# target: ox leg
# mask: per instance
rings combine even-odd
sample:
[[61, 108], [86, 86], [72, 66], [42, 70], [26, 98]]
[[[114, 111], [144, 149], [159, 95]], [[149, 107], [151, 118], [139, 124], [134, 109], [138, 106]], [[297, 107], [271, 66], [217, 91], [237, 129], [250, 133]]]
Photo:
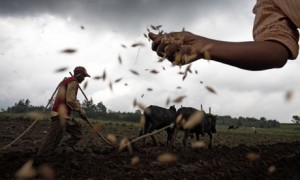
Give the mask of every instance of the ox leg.
[[196, 140], [199, 141], [200, 139], [199, 135], [201, 134], [198, 132], [194, 133], [196, 134]]
[[189, 130], [185, 130], [184, 133], [183, 141], [184, 149], [186, 146], [186, 141], [190, 133], [190, 131]]
[[208, 134], [209, 136], [209, 147], [208, 145], [209, 149], [212, 149], [212, 134], [209, 130]]
[[171, 148], [170, 146], [172, 152], [173, 150], [173, 145], [177, 136], [179, 129], [177, 128], [176, 127], [172, 137], [171, 144]]
[[[156, 129], [154, 128], [153, 127], [151, 123], [150, 126], [146, 132], [145, 134], [148, 133], [150, 133]], [[153, 146], [157, 146], [156, 139], [154, 136], [154, 135], [149, 136], [152, 138]]]

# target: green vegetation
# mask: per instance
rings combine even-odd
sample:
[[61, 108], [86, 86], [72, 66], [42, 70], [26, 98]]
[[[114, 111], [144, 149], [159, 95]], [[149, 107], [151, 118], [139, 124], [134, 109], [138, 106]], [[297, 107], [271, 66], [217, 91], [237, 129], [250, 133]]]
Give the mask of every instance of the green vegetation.
[[[133, 122], [139, 122], [142, 113], [139, 109], [134, 112], [115, 112], [110, 110], [101, 102], [95, 104], [92, 98], [89, 100], [83, 100], [82, 105], [86, 111], [87, 115], [90, 119], [99, 119], [107, 121]], [[274, 120], [267, 120], [266, 118], [262, 117], [258, 119], [251, 117], [240, 117], [236, 118], [229, 116], [218, 116], [217, 125], [232, 125], [242, 127], [270, 128], [278, 128], [282, 125], [278, 121]], [[11, 113], [25, 113], [34, 111], [38, 112], [42, 112], [45, 108], [42, 106], [35, 106], [31, 105], [29, 99], [22, 99], [11, 107], [8, 107], [7, 110], [2, 109], [2, 112]], [[51, 109], [51, 102], [50, 105], [46, 110], [46, 117], [49, 118], [49, 113]], [[297, 120], [300, 119], [298, 116], [293, 116], [294, 119], [293, 123], [299, 124]], [[73, 113], [75, 117], [79, 117], [77, 113]]]

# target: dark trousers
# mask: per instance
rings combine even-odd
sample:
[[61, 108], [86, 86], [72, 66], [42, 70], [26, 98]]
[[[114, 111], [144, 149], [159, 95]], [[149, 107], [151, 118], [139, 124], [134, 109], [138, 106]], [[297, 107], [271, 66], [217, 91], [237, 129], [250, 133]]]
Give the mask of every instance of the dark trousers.
[[38, 151], [37, 156], [42, 156], [51, 154], [57, 147], [61, 141], [63, 137], [63, 135], [66, 131], [71, 137], [63, 143], [73, 148], [81, 139], [82, 137], [82, 127], [80, 123], [79, 123], [73, 118], [69, 120], [63, 120], [63, 121], [59, 119], [59, 116], [53, 116], [55, 117], [51, 117], [51, 126], [48, 133]]

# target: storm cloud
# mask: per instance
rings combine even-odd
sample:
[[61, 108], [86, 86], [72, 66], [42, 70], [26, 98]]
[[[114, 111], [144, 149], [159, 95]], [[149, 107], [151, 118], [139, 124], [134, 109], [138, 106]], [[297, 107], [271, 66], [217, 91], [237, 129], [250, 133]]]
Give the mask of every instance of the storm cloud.
[[[214, 113], [221, 115], [241, 116], [274, 119], [284, 122], [289, 122], [292, 116], [298, 113], [300, 103], [297, 96], [299, 89], [299, 60], [289, 61], [284, 68], [258, 72], [247, 71], [211, 61], [200, 60], [192, 64], [191, 68], [193, 73], [188, 75], [184, 81], [178, 73], [184, 71], [187, 66], [179, 67], [173, 67], [169, 61], [158, 63], [158, 58], [151, 48], [151, 44], [144, 35], [151, 25], [161, 25], [165, 32], [186, 30], [201, 35], [222, 40], [235, 41], [252, 41], [252, 26], [254, 18], [252, 11], [255, 1], [213, 0], [192, 0], [188, 1], [172, 0], [161, 1], [157, 0], [54, 0], [50, 1], [30, 0], [2, 0], [0, 7], [0, 64], [1, 68], [0, 75], [3, 79], [0, 91], [0, 108], [6, 108], [21, 99], [30, 99], [33, 105], [45, 105], [57, 85], [64, 77], [69, 76], [68, 71], [72, 71], [78, 65], [85, 66], [92, 77], [99, 76], [105, 71], [107, 75], [106, 81], [87, 79], [88, 85], [85, 91], [89, 98], [93, 98], [95, 103], [102, 101], [110, 110], [119, 111], [136, 111], [131, 102], [136, 99], [145, 105], [153, 104], [166, 107], [166, 100], [185, 95], [183, 102], [175, 105], [193, 106], [200, 109], [201, 103], [206, 111], [210, 106]], [[77, 53], [71, 54], [60, 53], [65, 48], [75, 48]], [[290, 102], [285, 99], [285, 95], [288, 91], [293, 92], [293, 97]], [[54, 72], [60, 67], [66, 67], [67, 71], [59, 73]], [[207, 91], [206, 86], [214, 88], [217, 94]], [[134, 43], [142, 43], [144, 47], [130, 47]], [[112, 83], [119, 77], [123, 79], [118, 83]], [[159, 72], [157, 75], [149, 72], [154, 69]], [[138, 71], [139, 75], [132, 74], [131, 70]], [[113, 90], [109, 86], [109, 82], [113, 84]], [[119, 56], [122, 60], [122, 65], [118, 61]], [[79, 99], [84, 100], [83, 96], [79, 94]]]

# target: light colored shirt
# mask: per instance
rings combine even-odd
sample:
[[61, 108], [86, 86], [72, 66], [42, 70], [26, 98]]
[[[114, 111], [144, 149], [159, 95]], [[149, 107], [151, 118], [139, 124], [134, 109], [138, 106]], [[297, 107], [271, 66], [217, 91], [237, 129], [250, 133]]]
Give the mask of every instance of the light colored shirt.
[[[81, 106], [80, 102], [79, 101], [76, 96], [77, 96], [77, 93], [79, 85], [77, 81], [73, 81], [69, 83], [66, 91], [63, 89], [65, 88], [59, 88], [58, 93], [56, 94], [61, 95], [64, 97], [63, 93], [64, 94], [65, 93], [66, 105], [72, 109], [74, 111], [81, 112], [79, 113], [83, 113], [85, 112]], [[60, 115], [59, 114], [59, 112], [53, 111], [51, 111], [51, 117]], [[66, 116], [65, 118], [67, 119], [71, 117]]]

